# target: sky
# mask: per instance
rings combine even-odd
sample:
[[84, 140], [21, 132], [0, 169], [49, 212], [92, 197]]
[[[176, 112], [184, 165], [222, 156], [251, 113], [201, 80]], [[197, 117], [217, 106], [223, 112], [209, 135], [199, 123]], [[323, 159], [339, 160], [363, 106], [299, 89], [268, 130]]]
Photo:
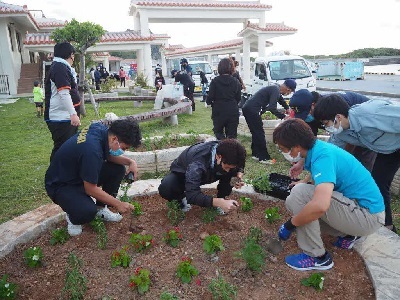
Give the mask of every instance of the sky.
[[[285, 51], [298, 55], [329, 55], [346, 53], [357, 49], [386, 47], [400, 49], [400, 0], [384, 0], [376, 1], [354, 0], [337, 0], [333, 1], [321, 0], [261, 0], [261, 3], [272, 5], [272, 9], [266, 12], [266, 23], [272, 23], [281, 22], [298, 30], [296, 34], [270, 39], [274, 46], [266, 48], [266, 53]], [[0, 0], [4, 2], [20, 5], [28, 4], [28, 9], [42, 10], [47, 18], [55, 18], [61, 20], [70, 20], [74, 18], [81, 22], [88, 21], [102, 25], [106, 31], [124, 31], [128, 29], [134, 29], [133, 18], [128, 13], [131, 0], [119, 0], [108, 2], [89, 0], [70, 0], [66, 1], [52, 0]], [[242, 28], [242, 24], [149, 24], [152, 33], [166, 33], [171, 37], [169, 44], [181, 44], [187, 47], [198, 46], [237, 38], [237, 34]]]

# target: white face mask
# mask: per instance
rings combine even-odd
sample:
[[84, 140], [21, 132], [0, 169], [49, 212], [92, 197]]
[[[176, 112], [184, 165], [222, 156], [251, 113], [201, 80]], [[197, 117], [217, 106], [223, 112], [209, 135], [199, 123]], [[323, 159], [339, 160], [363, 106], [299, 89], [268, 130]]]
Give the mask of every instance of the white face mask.
[[333, 125], [329, 126], [325, 127], [325, 130], [332, 134], [338, 134], [342, 132], [343, 130], [343, 128], [341, 124], [341, 121], [339, 121], [339, 126], [337, 129], [334, 125], [337, 122], [335, 117], [335, 121]]
[[299, 161], [300, 160], [301, 160], [300, 152], [299, 151], [297, 157], [292, 157], [290, 154], [291, 150], [288, 151], [290, 152], [282, 152], [283, 155], [286, 160], [287, 160], [291, 163], [295, 163]]

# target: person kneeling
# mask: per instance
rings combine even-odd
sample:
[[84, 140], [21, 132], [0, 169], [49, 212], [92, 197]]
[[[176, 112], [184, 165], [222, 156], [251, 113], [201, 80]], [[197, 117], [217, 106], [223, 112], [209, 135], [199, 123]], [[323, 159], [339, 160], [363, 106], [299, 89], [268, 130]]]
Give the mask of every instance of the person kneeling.
[[273, 141], [287, 160], [293, 163], [303, 159], [305, 169], [311, 173], [311, 178], [314, 184], [306, 184], [311, 179], [309, 175], [294, 186], [286, 200], [286, 207], [293, 216], [280, 227], [278, 235], [281, 240], [288, 240], [292, 232], [296, 231], [298, 244], [304, 253], [287, 256], [285, 260], [287, 265], [297, 270], [326, 270], [332, 268], [334, 264], [331, 255], [326, 251], [320, 233], [327, 233], [338, 238], [334, 245], [339, 248], [346, 249], [351, 249], [358, 238], [373, 233], [383, 226], [385, 221], [385, 207], [381, 193], [370, 173], [353, 155], [334, 145], [316, 139], [307, 123], [300, 119], [289, 119], [280, 124], [273, 132]]
[[111, 206], [121, 213], [132, 211], [135, 207], [127, 202], [122, 202], [116, 198], [121, 182], [125, 174], [131, 172], [137, 177], [137, 166], [136, 162], [122, 155], [127, 148], [139, 146], [141, 139], [141, 135], [139, 127], [136, 121], [126, 120], [115, 120], [109, 127], [100, 123], [95, 123], [83, 129], [64, 143], [56, 153], [45, 175], [45, 185], [47, 193], [54, 203], [60, 206], [67, 214], [68, 231], [71, 236], [79, 235], [82, 231], [82, 224], [88, 223], [94, 219], [96, 215], [107, 221], [119, 222], [122, 218], [121, 214], [112, 212], [107, 206]]
[[[244, 184], [242, 180], [245, 163], [246, 153], [245, 149], [236, 139], [227, 139], [220, 141], [213, 141], [195, 144], [191, 146], [181, 153], [179, 157], [173, 161], [170, 168], [170, 172], [167, 176], [163, 178], [159, 187], [159, 194], [165, 199], [169, 201], [178, 200], [181, 204], [182, 211], [187, 211], [191, 208], [189, 204], [193, 204], [204, 207], [216, 207], [220, 215], [222, 215], [238, 206], [237, 201], [223, 199], [231, 194], [232, 188], [231, 182], [236, 181], [233, 185], [237, 188], [241, 188]], [[208, 184], [219, 180], [217, 197], [208, 196], [202, 193], [200, 186], [204, 184]]]

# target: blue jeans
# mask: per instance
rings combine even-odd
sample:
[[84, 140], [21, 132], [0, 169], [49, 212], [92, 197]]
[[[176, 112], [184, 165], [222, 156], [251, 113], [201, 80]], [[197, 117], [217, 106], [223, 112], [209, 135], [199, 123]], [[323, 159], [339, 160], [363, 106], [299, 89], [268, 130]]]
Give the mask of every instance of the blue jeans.
[[206, 84], [202, 84], [202, 95], [205, 96], [207, 95], [206, 91], [208, 87], [208, 83], [204, 83]]

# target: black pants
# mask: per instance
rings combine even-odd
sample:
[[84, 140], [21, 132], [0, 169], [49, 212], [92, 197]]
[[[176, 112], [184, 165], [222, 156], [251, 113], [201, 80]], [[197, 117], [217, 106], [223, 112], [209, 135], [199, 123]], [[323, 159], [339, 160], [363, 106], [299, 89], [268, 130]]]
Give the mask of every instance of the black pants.
[[258, 112], [256, 113], [250, 111], [243, 110], [243, 113], [250, 131], [252, 135], [252, 141], [251, 145], [252, 155], [260, 159], [258, 160], [270, 160], [271, 158], [267, 150], [265, 134], [261, 117]]
[[50, 158], [50, 162], [53, 159], [54, 155], [64, 142], [77, 133], [78, 127], [76, 126], [72, 126], [70, 122], [70, 121], [66, 122], [47, 122], [47, 125], [51, 133], [53, 142], [54, 144]]
[[213, 131], [215, 136], [218, 140], [222, 140], [226, 138], [230, 138], [237, 139], [237, 130], [239, 122], [239, 112], [235, 115], [231, 114], [227, 114], [226, 112], [220, 110], [216, 111], [213, 107], [212, 117], [213, 123]]
[[176, 201], [181, 201], [185, 196], [185, 174], [171, 172], [171, 173], [164, 177], [161, 182], [158, 189], [160, 196], [169, 201], [178, 200]]
[[193, 95], [194, 93], [194, 86], [184, 86], [184, 96], [188, 98], [192, 103], [192, 111], [195, 111], [195, 103]]
[[95, 88], [96, 90], [100, 90], [100, 79], [99, 81], [95, 81]]
[[[98, 201], [95, 204], [90, 196], [86, 194], [83, 184], [79, 185], [69, 185], [68, 184], [54, 188], [46, 186], [47, 192], [52, 201], [61, 207], [69, 216], [71, 222], [76, 225], [88, 223], [93, 220], [97, 212], [97, 206], [104, 206], [104, 204]], [[125, 173], [125, 166], [120, 165], [109, 162], [104, 162], [100, 173], [98, 186], [102, 186], [102, 189], [107, 193], [115, 197], [117, 194], [120, 185]]]
[[390, 201], [391, 203], [390, 187], [394, 177], [396, 173], [400, 166], [400, 149], [395, 152], [390, 154], [384, 154], [378, 153], [375, 162], [372, 172], [372, 176], [377, 184], [384, 199], [386, 216], [385, 223], [386, 226], [393, 225], [392, 215]]
[[125, 88], [125, 77], [120, 77], [120, 81], [121, 85], [119, 86], [122, 86], [122, 83]]

